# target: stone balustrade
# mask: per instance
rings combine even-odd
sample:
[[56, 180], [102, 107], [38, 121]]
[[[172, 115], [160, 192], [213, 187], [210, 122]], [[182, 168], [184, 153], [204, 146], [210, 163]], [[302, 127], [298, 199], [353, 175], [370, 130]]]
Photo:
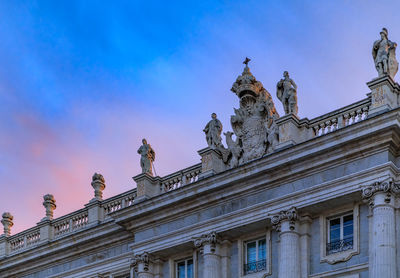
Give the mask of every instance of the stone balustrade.
[[310, 122], [308, 124], [313, 130], [313, 136], [316, 137], [329, 133], [336, 130], [350, 125], [363, 120], [367, 118], [371, 101], [370, 97], [362, 100], [337, 110], [331, 112], [308, 121]]
[[201, 168], [202, 166], [200, 162], [199, 164], [197, 164], [187, 168], [171, 174], [162, 178], [161, 183], [161, 192], [167, 192], [176, 189], [180, 187], [194, 182], [198, 180], [198, 177], [201, 172]]

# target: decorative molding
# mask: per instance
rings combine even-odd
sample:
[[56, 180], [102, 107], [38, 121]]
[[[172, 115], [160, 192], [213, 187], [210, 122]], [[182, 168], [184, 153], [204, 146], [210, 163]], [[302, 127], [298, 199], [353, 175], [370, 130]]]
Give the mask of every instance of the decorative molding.
[[[320, 216], [320, 253], [321, 255], [320, 262], [326, 262], [330, 264], [335, 264], [340, 262], [344, 262], [349, 260], [355, 255], [359, 255], [360, 246], [359, 237], [360, 231], [359, 208], [359, 204], [355, 204], [351, 206], [345, 206], [336, 210], [332, 210]], [[331, 254], [326, 254], [327, 235], [328, 231], [327, 226], [327, 218], [331, 217], [345, 213], [353, 210], [353, 218], [354, 228], [353, 232], [354, 236], [353, 243], [353, 248], [348, 250]]]
[[[134, 268], [135, 272], [140, 272], [138, 271], [142, 270], [145, 272], [151, 271], [150, 270], [150, 263], [154, 262], [150, 254], [146, 252], [144, 252], [140, 254], [136, 254], [131, 260], [131, 267]], [[138, 266], [142, 263], [143, 267], [142, 269]]]

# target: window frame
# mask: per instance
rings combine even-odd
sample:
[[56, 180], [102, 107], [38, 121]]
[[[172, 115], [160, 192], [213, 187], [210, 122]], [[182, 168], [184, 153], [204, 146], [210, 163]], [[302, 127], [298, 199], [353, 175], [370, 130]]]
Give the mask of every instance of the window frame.
[[168, 259], [169, 269], [169, 277], [177, 278], [177, 264], [185, 260], [189, 260], [192, 259], [193, 261], [193, 278], [198, 278], [197, 270], [198, 266], [198, 262], [197, 251], [195, 250], [189, 250], [187, 251], [171, 257]]
[[[265, 276], [272, 274], [271, 263], [272, 254], [271, 249], [271, 231], [266, 229], [265, 231], [253, 233], [254, 234], [248, 234], [239, 238], [237, 243], [238, 245], [238, 257], [239, 261], [238, 264], [238, 268], [239, 278], [254, 278], [258, 277]], [[266, 269], [258, 272], [247, 274], [245, 276], [244, 270], [244, 266], [247, 262], [247, 243], [258, 241], [264, 239], [265, 239], [266, 247]], [[258, 254], [258, 249], [257, 252]]]
[[[192, 257], [188, 257], [180, 260], [175, 261], [175, 278], [179, 278], [178, 275], [178, 264], [182, 262], [185, 262], [185, 278], [189, 278], [191, 277], [187, 277], [187, 273], [188, 261], [190, 261], [191, 259], [192, 263], [193, 271], [194, 271], [194, 264], [193, 255]], [[191, 278], [194, 278], [194, 272], [193, 272], [193, 277]]]
[[[350, 205], [345, 206], [328, 211], [324, 214], [320, 216], [320, 252], [321, 256], [320, 261], [322, 262], [326, 262], [330, 264], [335, 264], [335, 263], [348, 261], [353, 256], [359, 254], [360, 247], [359, 246], [359, 204], [355, 203]], [[327, 244], [330, 243], [330, 221], [341, 217], [340, 230], [340, 240], [343, 240], [343, 217], [353, 214], [353, 247], [346, 250], [334, 252], [328, 254], [327, 249]]]

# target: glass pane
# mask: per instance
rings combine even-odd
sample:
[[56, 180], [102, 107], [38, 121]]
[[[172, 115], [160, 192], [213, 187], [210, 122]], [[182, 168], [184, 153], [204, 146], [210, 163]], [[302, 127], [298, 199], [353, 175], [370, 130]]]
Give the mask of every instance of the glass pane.
[[258, 243], [258, 261], [265, 260], [266, 258], [266, 241], [264, 238], [263, 240], [259, 240]]
[[343, 234], [344, 238], [348, 238], [353, 236], [353, 225], [349, 226], [345, 226], [343, 232]]
[[256, 261], [256, 242], [250, 242], [252, 243], [247, 243], [247, 258], [247, 263], [254, 262]]
[[336, 218], [338, 219], [333, 219], [329, 221], [329, 228], [330, 242], [334, 242], [335, 241], [340, 240], [340, 218]]
[[179, 262], [177, 265], [177, 278], [186, 278], [185, 275], [185, 262]]
[[187, 263], [187, 278], [193, 278], [193, 260], [188, 260]]

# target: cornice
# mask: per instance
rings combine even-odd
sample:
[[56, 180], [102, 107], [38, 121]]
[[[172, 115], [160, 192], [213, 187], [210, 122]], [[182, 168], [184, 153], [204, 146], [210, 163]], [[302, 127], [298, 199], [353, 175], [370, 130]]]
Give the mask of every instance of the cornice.
[[[398, 138], [399, 126], [399, 115], [395, 110], [380, 115], [313, 139], [246, 164], [240, 167], [226, 171], [208, 178], [161, 195], [117, 212], [111, 215], [118, 223], [130, 229], [136, 227], [146, 225], [146, 220], [140, 218], [150, 213], [157, 213], [159, 220], [165, 219], [166, 215], [163, 211], [174, 205], [174, 212], [180, 211], [175, 204], [183, 205], [194, 199], [199, 200], [200, 196], [207, 195], [215, 195], [215, 190], [221, 190], [230, 185], [230, 195], [241, 191], [233, 191], [232, 187], [255, 181], [261, 177], [272, 188], [279, 177], [281, 183], [283, 178], [290, 179], [298, 179], [301, 172], [305, 176], [321, 171], [321, 167], [331, 167], [352, 159], [356, 159], [385, 150], [393, 150], [393, 137]], [[290, 177], [278, 176], [279, 168], [283, 169], [289, 165], [292, 171]], [[315, 161], [307, 169], [305, 161]], [[326, 152], [336, 156], [327, 158]], [[243, 187], [242, 193], [250, 188]], [[191, 208], [201, 206], [200, 202], [196, 201], [197, 206]], [[130, 219], [135, 221], [129, 224]], [[400, 143], [396, 140], [395, 144]], [[298, 172], [294, 171], [297, 167]]]

